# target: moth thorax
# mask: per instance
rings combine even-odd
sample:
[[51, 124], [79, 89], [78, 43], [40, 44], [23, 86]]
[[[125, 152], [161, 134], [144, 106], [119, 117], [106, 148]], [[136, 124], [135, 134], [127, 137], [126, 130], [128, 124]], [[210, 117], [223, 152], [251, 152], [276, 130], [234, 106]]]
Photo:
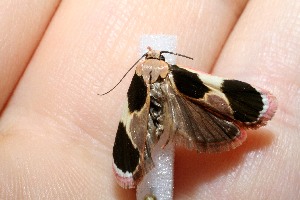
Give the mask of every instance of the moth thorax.
[[147, 83], [154, 83], [157, 81], [159, 77], [164, 79], [166, 77], [169, 72], [169, 66], [165, 61], [157, 59], [146, 59], [137, 65], [136, 70], [136, 74], [139, 76], [143, 76], [144, 81]]
[[148, 137], [151, 142], [149, 143], [157, 143], [164, 130], [163, 122], [164, 120], [164, 107], [163, 107], [165, 100], [165, 98], [162, 92], [161, 87], [161, 82], [159, 81], [150, 85], [150, 106], [148, 122]]

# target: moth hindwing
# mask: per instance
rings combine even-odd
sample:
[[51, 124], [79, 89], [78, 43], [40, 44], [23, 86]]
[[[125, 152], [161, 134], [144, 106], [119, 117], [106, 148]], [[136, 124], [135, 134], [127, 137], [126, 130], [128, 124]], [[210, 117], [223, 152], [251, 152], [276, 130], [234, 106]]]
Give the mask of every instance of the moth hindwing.
[[238, 147], [246, 138], [246, 129], [255, 129], [266, 124], [273, 116], [277, 107], [276, 98], [266, 90], [256, 88], [247, 83], [236, 80], [225, 79], [167, 63], [161, 53], [172, 53], [163, 51], [156, 51], [149, 48], [144, 59], [138, 63], [127, 94], [127, 101], [122, 118], [119, 124], [113, 149], [113, 168], [118, 184], [125, 188], [134, 188], [141, 179], [154, 165], [151, 156], [151, 150], [164, 135], [168, 142], [172, 142], [200, 152], [216, 152], [225, 151]]

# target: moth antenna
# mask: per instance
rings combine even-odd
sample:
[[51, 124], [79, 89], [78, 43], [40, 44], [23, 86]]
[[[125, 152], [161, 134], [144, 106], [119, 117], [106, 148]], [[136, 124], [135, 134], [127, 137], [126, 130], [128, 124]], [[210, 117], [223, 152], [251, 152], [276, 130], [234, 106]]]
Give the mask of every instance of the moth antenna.
[[193, 60], [193, 58], [188, 56], [177, 53], [166, 51], [162, 51], [159, 53], [166, 53], [175, 55], [187, 58]]
[[140, 58], [134, 63], [132, 67], [129, 68], [129, 69], [123, 76], [120, 80], [113, 88], [106, 92], [102, 94], [96, 94], [102, 96], [108, 94], [109, 93], [117, 87], [122, 81], [126, 76], [135, 66], [141, 59], [147, 55], [145, 54], [141, 56], [141, 58]]

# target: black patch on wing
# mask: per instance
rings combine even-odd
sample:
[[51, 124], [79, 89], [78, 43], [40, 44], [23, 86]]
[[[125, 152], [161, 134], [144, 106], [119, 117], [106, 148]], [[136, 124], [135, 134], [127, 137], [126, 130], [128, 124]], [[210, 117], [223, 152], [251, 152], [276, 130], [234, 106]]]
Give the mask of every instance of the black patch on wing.
[[123, 171], [124, 173], [127, 171], [133, 173], [137, 167], [139, 163], [139, 157], [140, 157], [138, 149], [134, 147], [131, 141], [126, 132], [126, 128], [122, 122], [120, 122], [118, 128], [113, 149], [113, 156], [114, 162], [118, 168], [119, 169]]
[[264, 109], [263, 108], [264, 103], [263, 105], [261, 94], [254, 88], [249, 84], [247, 83], [236, 80], [224, 80], [221, 89], [228, 99], [231, 107], [233, 111], [234, 117], [237, 120], [243, 122], [256, 122], [260, 114], [259, 112]]
[[202, 98], [205, 94], [205, 93], [209, 92], [209, 88], [203, 84], [203, 83], [199, 78], [196, 73], [193, 73], [189, 71], [179, 67], [175, 65], [170, 65], [170, 70], [173, 75], [175, 84], [178, 91], [192, 98], [197, 98], [195, 99]]
[[134, 74], [133, 78], [130, 85], [127, 93], [128, 101], [128, 106], [130, 113], [133, 113], [135, 111], [140, 111], [144, 105], [146, 101], [147, 95], [147, 87], [144, 81], [142, 76], [138, 76], [137, 74]]

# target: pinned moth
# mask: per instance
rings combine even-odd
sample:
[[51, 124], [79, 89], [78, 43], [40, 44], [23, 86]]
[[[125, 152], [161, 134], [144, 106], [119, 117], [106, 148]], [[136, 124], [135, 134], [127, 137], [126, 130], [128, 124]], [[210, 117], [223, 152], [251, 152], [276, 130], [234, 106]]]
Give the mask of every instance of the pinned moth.
[[236, 80], [226, 79], [166, 63], [163, 54], [167, 53], [182, 56], [182, 55], [166, 51], [156, 51], [148, 47], [148, 51], [135, 63], [136, 69], [127, 93], [127, 103], [122, 118], [119, 123], [113, 148], [113, 170], [119, 185], [125, 188], [134, 188], [148, 171], [154, 167], [151, 155], [151, 151], [163, 134], [167, 138], [166, 142], [172, 142], [200, 152], [216, 152], [227, 151], [241, 145], [246, 138], [246, 129], [256, 129], [265, 125], [273, 116], [277, 107], [276, 98], [268, 91], [256, 88], [247, 83]]

